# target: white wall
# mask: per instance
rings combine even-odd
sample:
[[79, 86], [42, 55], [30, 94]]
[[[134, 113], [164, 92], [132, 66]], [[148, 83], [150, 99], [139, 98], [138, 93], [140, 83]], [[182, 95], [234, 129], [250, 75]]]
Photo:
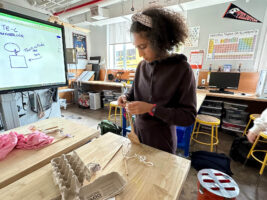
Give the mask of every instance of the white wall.
[[77, 65], [73, 64], [69, 64], [68, 67], [70, 69], [76, 69], [77, 66], [77, 69], [85, 69], [85, 67], [88, 62], [90, 55], [91, 48], [90, 33], [80, 32], [73, 28], [65, 27], [65, 40], [66, 48], [73, 48], [73, 33], [81, 34], [82, 35], [86, 36], [87, 48], [87, 59], [78, 59], [78, 63]]
[[[208, 69], [210, 63], [211, 65], [212, 63], [213, 69], [217, 69], [217, 67], [226, 64], [232, 64], [233, 68], [237, 70], [239, 63], [242, 63], [242, 71], [257, 71], [257, 69], [254, 65], [257, 53], [262, 44], [260, 43], [261, 37], [265, 37], [265, 35], [261, 34], [263, 23], [256, 23], [245, 21], [223, 18], [222, 17], [230, 3], [226, 3], [192, 10], [187, 11], [187, 21], [189, 26], [200, 26], [200, 31], [199, 46], [196, 48], [185, 48], [185, 54], [188, 58], [191, 50], [198, 49], [204, 50], [205, 56], [203, 62], [203, 69]], [[258, 29], [259, 31], [256, 48], [255, 49], [254, 60], [243, 61], [237, 60], [206, 61], [206, 56], [208, 41], [209, 34], [216, 33], [233, 32], [238, 31], [253, 30]], [[264, 21], [265, 12], [267, 5], [267, 0], [250, 0], [247, 4], [245, 0], [238, 0], [233, 3], [260, 21]]]
[[101, 56], [101, 59], [102, 61], [105, 60], [105, 64], [103, 65], [106, 65], [107, 61], [107, 34], [106, 25], [104, 26], [90, 26], [90, 34], [91, 48], [91, 52], [90, 56]]

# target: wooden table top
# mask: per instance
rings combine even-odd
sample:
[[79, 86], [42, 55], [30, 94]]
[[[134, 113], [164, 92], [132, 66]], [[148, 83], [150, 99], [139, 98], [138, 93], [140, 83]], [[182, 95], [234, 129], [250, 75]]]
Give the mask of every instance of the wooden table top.
[[[123, 87], [124, 85], [123, 83], [119, 82], [103, 81], [77, 81], [77, 82], [86, 84], [97, 85], [110, 86], [119, 87]], [[129, 84], [125, 84], [126, 85], [124, 86], [129, 88], [133, 85]]]
[[256, 94], [253, 94], [241, 95], [241, 92], [237, 91], [233, 91], [236, 93], [232, 94], [216, 93], [209, 92], [208, 90], [201, 89], [197, 89], [197, 93], [199, 94], [203, 93], [201, 94], [206, 94], [206, 96], [220, 97], [223, 98], [238, 99], [243, 100], [252, 101], [267, 102], [267, 98], [260, 98], [256, 96], [254, 95]]
[[[130, 145], [128, 156], [134, 155], [135, 153], [146, 156], [147, 160], [154, 163], [154, 166], [150, 167], [145, 165], [134, 158], [127, 161], [128, 171], [129, 175], [126, 177], [122, 153], [121, 149], [107, 166], [104, 170], [99, 171], [92, 181], [102, 175], [115, 171], [119, 172], [124, 177], [127, 182], [126, 186], [122, 193], [116, 196], [116, 200], [127, 200], [136, 199], [140, 200], [155, 199], [178, 199], [190, 168], [191, 161], [175, 155], [167, 153], [142, 144], [140, 145]], [[54, 185], [52, 174], [52, 168], [50, 163], [2, 189], [0, 193], [0, 199], [24, 200], [49, 199], [58, 197], [60, 193], [58, 187]], [[112, 156], [119, 145], [123, 143], [129, 142], [129, 140], [123, 137], [110, 133], [108, 133], [79, 148], [76, 151], [86, 165], [90, 162], [96, 162], [103, 166]]]
[[197, 93], [197, 112], [198, 112], [201, 106], [205, 99], [206, 95], [205, 93]]
[[81, 146], [86, 143], [90, 140], [94, 138], [99, 136], [99, 131], [87, 127], [62, 118], [53, 118], [44, 120], [25, 126], [10, 130], [2, 133], [4, 134], [12, 131], [16, 131], [21, 134], [26, 134], [30, 132], [28, 128], [30, 125], [34, 125], [39, 128], [43, 129], [56, 126], [63, 128], [64, 134], [70, 134], [74, 137], [70, 138], [66, 138], [62, 139], [63, 137], [59, 135], [55, 135], [51, 134], [51, 136], [55, 136], [54, 142], [48, 146], [38, 150], [27, 150], [13, 149], [7, 156], [4, 160], [0, 161], [0, 188], [2, 188], [9, 184], [49, 163], [51, 159], [60, 155], [64, 153], [67, 153]]

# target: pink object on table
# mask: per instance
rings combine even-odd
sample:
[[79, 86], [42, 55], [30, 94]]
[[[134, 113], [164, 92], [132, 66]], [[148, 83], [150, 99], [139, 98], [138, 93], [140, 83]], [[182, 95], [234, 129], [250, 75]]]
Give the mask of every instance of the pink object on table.
[[20, 134], [17, 135], [18, 139], [18, 140], [16, 148], [19, 149], [29, 149], [27, 150], [34, 149], [38, 149], [43, 147], [47, 145], [52, 143], [54, 139], [54, 137], [48, 136], [46, 134], [39, 131], [34, 131], [34, 132], [30, 134], [26, 137], [24, 135]]
[[15, 132], [11, 132], [8, 134], [0, 134], [0, 160], [4, 159], [10, 151], [14, 150], [13, 149], [16, 145], [18, 140], [17, 135], [17, 133]]

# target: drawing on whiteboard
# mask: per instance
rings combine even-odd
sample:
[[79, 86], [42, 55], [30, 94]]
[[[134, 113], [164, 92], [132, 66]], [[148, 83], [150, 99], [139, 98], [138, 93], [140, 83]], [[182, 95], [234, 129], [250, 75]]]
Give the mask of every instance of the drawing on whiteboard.
[[24, 52], [28, 53], [29, 52], [33, 52], [33, 58], [32, 58], [27, 59], [31, 62], [31, 61], [41, 59], [42, 57], [38, 51], [38, 50], [40, 47], [44, 47], [46, 45], [42, 43], [39, 43], [35, 45], [28, 48], [26, 48], [25, 47]]
[[20, 48], [17, 44], [13, 43], [6, 43], [4, 46], [4, 48], [6, 51], [14, 53], [16, 55], [10, 55], [9, 57], [10, 63], [10, 67], [13, 68], [28, 68], [28, 67], [25, 56], [23, 55], [18, 55], [19, 51], [20, 53]]

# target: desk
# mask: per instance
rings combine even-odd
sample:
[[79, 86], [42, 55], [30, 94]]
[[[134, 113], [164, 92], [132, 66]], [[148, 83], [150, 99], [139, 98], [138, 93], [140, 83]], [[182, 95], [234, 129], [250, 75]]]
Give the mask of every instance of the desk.
[[206, 93], [197, 93], [197, 112], [198, 112], [200, 108], [206, 97]]
[[[133, 158], [127, 161], [129, 176], [125, 175], [124, 165], [121, 151], [117, 154], [104, 170], [97, 172], [96, 178], [116, 170], [118, 172], [124, 177], [127, 182], [126, 186], [122, 193], [116, 196], [116, 200], [137, 200], [160, 199], [168, 200], [171, 199], [178, 199], [190, 168], [190, 161], [181, 157], [141, 144], [142, 145], [132, 145], [128, 155], [131, 155], [135, 153], [146, 156], [148, 160], [154, 163], [154, 167], [148, 167]], [[59, 191], [58, 187], [54, 185], [52, 177], [52, 166], [49, 164], [9, 185], [1, 190], [0, 199], [24, 200], [51, 199], [56, 197], [59, 195]], [[129, 141], [128, 139], [111, 133], [108, 133], [95, 140], [79, 148], [76, 151], [81, 158], [86, 164], [90, 162], [97, 162], [102, 166], [112, 155], [117, 146], [125, 141]]]
[[87, 86], [85, 85], [90, 86], [90, 91], [91, 89], [95, 90], [112, 89], [120, 89], [120, 90], [123, 94], [124, 90], [122, 90], [126, 87], [127, 88], [131, 88], [131, 84], [122, 83], [116, 82], [100, 81], [76, 81], [76, 83], [79, 87], [79, 85], [85, 86]]
[[92, 85], [100, 85], [105, 86], [120, 87], [125, 87], [123, 86], [130, 88], [131, 86], [131, 84], [124, 84], [120, 82], [116, 82], [100, 81], [78, 81], [78, 83], [80, 83]]
[[[75, 137], [70, 138], [66, 138], [59, 141], [53, 144], [53, 143], [48, 146], [38, 150], [23, 150], [15, 149], [10, 152], [4, 160], [0, 161], [0, 189], [41, 167], [50, 162], [51, 159], [60, 155], [64, 153], [67, 153], [77, 148], [86, 143], [93, 138], [100, 136], [98, 131], [76, 123], [60, 118], [52, 118], [45, 120], [41, 121], [25, 126], [10, 130], [2, 133], [8, 133], [11, 131], [15, 131], [21, 134], [25, 134], [31, 132], [27, 129], [30, 125], [34, 125], [42, 129], [57, 126], [64, 129], [64, 133], [70, 134]], [[0, 198], [1, 200], [6, 198]]]
[[224, 98], [235, 99], [249, 101], [250, 101], [267, 102], [267, 98], [260, 98], [256, 96], [253, 94], [249, 94], [249, 96], [242, 95], [238, 94], [240, 92], [236, 91], [235, 90], [236, 94], [230, 94], [216, 93], [212, 93], [207, 90], [199, 89], [197, 89], [197, 94], [206, 94], [206, 96], [217, 97]]
[[231, 90], [237, 93], [233, 94], [229, 94], [217, 93], [212, 93], [207, 90], [199, 89], [197, 89], [197, 94], [206, 94], [206, 98], [207, 97], [211, 100], [217, 100], [230, 103], [239, 104], [244, 104], [248, 106], [246, 110], [246, 112], [251, 113], [249, 114], [256, 113], [262, 113], [265, 108], [266, 108], [267, 98], [259, 98], [253, 94], [249, 94], [249, 96], [242, 95], [241, 96], [239, 91], [237, 91]]

